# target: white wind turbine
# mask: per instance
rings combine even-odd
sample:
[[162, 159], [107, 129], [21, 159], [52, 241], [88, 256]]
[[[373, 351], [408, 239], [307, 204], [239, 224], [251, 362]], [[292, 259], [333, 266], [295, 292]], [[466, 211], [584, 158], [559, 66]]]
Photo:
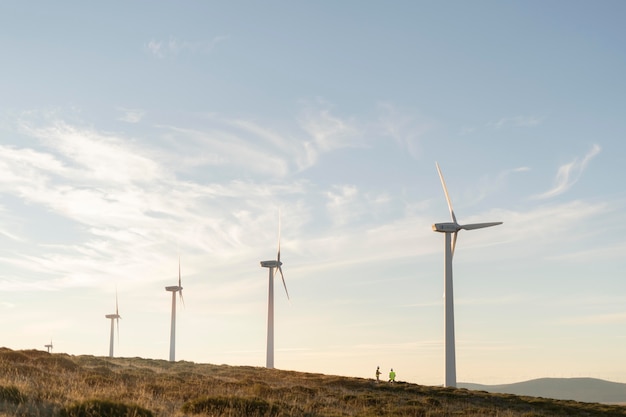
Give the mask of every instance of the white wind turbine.
[[175, 360], [175, 344], [176, 322], [176, 293], [179, 292], [180, 298], [184, 306], [184, 301], [182, 293], [183, 288], [181, 285], [181, 277], [180, 260], [179, 256], [179, 269], [178, 286], [169, 286], [165, 287], [166, 291], [172, 292], [172, 302], [171, 323], [170, 342], [170, 346], [169, 361], [174, 362]]
[[278, 243], [277, 260], [260, 261], [261, 267], [269, 268], [269, 279], [268, 302], [268, 317], [267, 340], [266, 363], [266, 368], [274, 368], [274, 286], [274, 271], [277, 269], [280, 273], [285, 291], [288, 299], [289, 297], [282, 269], [282, 263], [280, 259], [280, 215], [279, 213], [278, 230]]
[[445, 259], [444, 292], [445, 348], [445, 387], [456, 387], [455, 335], [454, 330], [453, 276], [452, 271], [452, 260], [456, 244], [457, 235], [460, 230], [471, 230], [494, 226], [502, 224], [502, 222], [497, 222], [481, 223], [462, 225], [458, 224], [453, 210], [452, 205], [443, 176], [438, 164], [436, 165], [443, 188], [451, 216], [452, 222], [442, 223], [437, 223], [432, 225], [432, 230], [441, 233], [445, 233]]
[[51, 353], [52, 347], [53, 349], [52, 338], [50, 342], [51, 343], [44, 345], [47, 349], [47, 352], [50, 353]]
[[117, 324], [118, 340], [119, 344], [119, 320], [121, 317], [119, 314], [117, 289], [116, 292], [116, 312], [113, 314], [108, 314], [104, 317], [111, 320], [110, 327], [110, 338], [109, 353], [109, 357], [112, 358], [114, 350], [114, 336], [115, 324]]

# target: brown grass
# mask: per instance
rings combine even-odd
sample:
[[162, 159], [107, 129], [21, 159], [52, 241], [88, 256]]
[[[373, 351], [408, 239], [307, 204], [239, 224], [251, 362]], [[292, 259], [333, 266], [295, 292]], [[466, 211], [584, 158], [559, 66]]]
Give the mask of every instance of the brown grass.
[[458, 416], [529, 417], [554, 416], [626, 416], [626, 408], [622, 406], [584, 403], [425, 386], [405, 383], [376, 383], [372, 380], [250, 367], [233, 367], [224, 365], [196, 364], [182, 361], [174, 363], [138, 358], [108, 358], [47, 353], [40, 351], [15, 351], [0, 347], [0, 416], [31, 416], [35, 417], [78, 416], [96, 417], [101, 416], [203, 416], [312, 417], [322, 416], [335, 417], [351, 416], [438, 417]]

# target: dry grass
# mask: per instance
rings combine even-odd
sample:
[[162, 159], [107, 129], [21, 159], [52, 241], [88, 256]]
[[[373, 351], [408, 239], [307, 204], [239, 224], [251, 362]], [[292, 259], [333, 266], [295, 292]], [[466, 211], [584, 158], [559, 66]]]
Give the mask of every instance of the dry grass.
[[335, 417], [352, 416], [439, 417], [458, 416], [529, 417], [552, 416], [626, 416], [626, 408], [621, 406], [583, 403], [434, 387], [403, 383], [376, 383], [372, 380], [248, 367], [237, 367], [132, 358], [107, 358], [46, 353], [41, 351], [15, 351], [0, 347], [0, 416], [71, 417], [126, 416], [130, 417], [191, 416], [311, 417], [324, 416]]

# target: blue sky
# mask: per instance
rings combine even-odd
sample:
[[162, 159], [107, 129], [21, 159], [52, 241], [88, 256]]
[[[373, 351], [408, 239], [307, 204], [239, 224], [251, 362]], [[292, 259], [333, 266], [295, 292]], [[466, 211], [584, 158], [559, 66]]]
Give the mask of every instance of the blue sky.
[[276, 256], [278, 215], [281, 211], [282, 259], [291, 301], [276, 285], [276, 368], [372, 378], [376, 367], [396, 369], [399, 380], [435, 385], [443, 384], [443, 236], [432, 232], [431, 223], [448, 221], [449, 213], [434, 162], [440, 163], [460, 223], [503, 221], [502, 227], [460, 233], [454, 263], [458, 381], [505, 383], [540, 377], [597, 377], [626, 383], [623, 352], [626, 345], [625, 214], [626, 56], [625, 3], [620, 1], [340, 2], [80, 2], [6, 1], [0, 7], [0, 49], [3, 53], [0, 101], [0, 321], [3, 329], [0, 345], [15, 349], [43, 349], [52, 337], [56, 353], [108, 355], [109, 322], [103, 315], [114, 312], [116, 287], [122, 317], [116, 355], [164, 359], [168, 357], [170, 296], [163, 287], [176, 284], [180, 256], [186, 307], [178, 312], [177, 359], [206, 363], [264, 366], [268, 273], [258, 263]]

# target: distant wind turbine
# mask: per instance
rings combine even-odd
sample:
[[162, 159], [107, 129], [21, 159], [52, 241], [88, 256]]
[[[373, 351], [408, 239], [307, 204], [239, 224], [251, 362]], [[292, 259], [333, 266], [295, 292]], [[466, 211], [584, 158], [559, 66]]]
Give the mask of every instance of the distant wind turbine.
[[451, 216], [452, 222], [438, 223], [432, 225], [432, 230], [436, 232], [445, 233], [445, 263], [444, 286], [444, 292], [445, 348], [445, 387], [456, 387], [455, 335], [454, 330], [453, 276], [452, 271], [452, 261], [456, 244], [457, 235], [460, 230], [471, 230], [494, 226], [502, 224], [502, 222], [497, 222], [481, 223], [462, 225], [458, 224], [455, 215], [444, 179], [438, 164], [436, 165], [445, 195]]
[[47, 352], [50, 353], [53, 347], [52, 340], [52, 338], [49, 344], [43, 345], [47, 348]]
[[266, 368], [274, 368], [274, 290], [274, 271], [278, 270], [280, 273], [285, 291], [288, 299], [289, 297], [282, 269], [282, 263], [280, 259], [280, 214], [279, 212], [278, 231], [278, 243], [277, 260], [260, 261], [261, 267], [268, 268], [269, 270], [268, 310], [268, 317], [266, 363]]
[[176, 293], [179, 292], [180, 299], [184, 306], [184, 301], [182, 292], [183, 288], [181, 285], [181, 279], [180, 256], [179, 258], [179, 269], [178, 286], [169, 286], [165, 287], [166, 291], [172, 292], [172, 302], [171, 323], [170, 342], [170, 346], [169, 361], [174, 362], [175, 360], [175, 344], [176, 322]]
[[114, 355], [113, 353], [114, 351], [114, 336], [115, 324], [117, 324], [118, 340], [119, 344], [119, 320], [121, 317], [119, 314], [117, 289], [116, 292], [116, 312], [113, 314], [108, 314], [104, 317], [111, 320], [110, 327], [110, 335], [109, 356], [111, 359]]

